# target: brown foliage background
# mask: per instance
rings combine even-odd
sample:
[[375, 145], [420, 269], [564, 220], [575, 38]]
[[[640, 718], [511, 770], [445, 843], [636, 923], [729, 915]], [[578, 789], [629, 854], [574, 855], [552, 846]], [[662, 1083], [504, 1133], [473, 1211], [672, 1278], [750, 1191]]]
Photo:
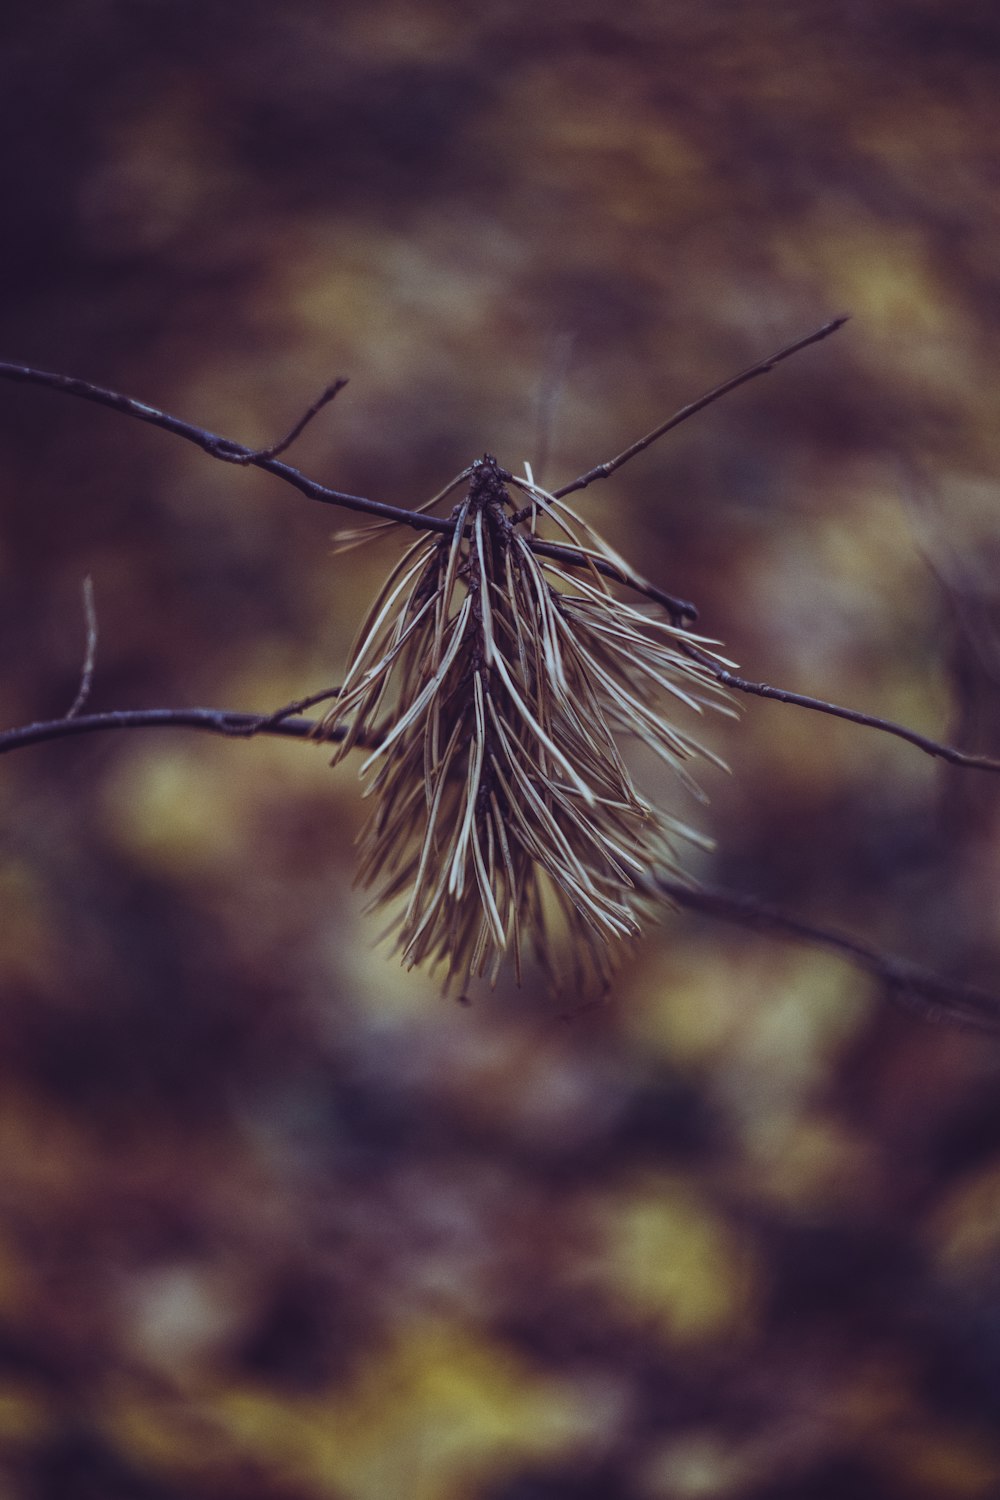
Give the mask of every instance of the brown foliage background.
[[[996, 1044], [901, 1014], [838, 961], [669, 913], [622, 972], [611, 1005], [564, 1021], [537, 982], [456, 1008], [384, 959], [349, 883], [360, 804], [352, 766], [330, 771], [318, 748], [146, 733], [42, 747], [4, 762], [0, 1030], [0, 1481], [30, 1500], [652, 1500], [992, 1496], [1000, 1489], [1000, 1133]], [[844, 309], [849, 329], [699, 418], [581, 500], [587, 516], [650, 577], [700, 604], [703, 624], [752, 675], [894, 717], [973, 749], [1000, 752], [997, 676], [1000, 19], [986, 0], [744, 0], [744, 4], [455, 1], [8, 0], [2, 23], [0, 348], [5, 356], [113, 385], [251, 444], [271, 440], [334, 374], [353, 383], [301, 442], [295, 461], [344, 490], [416, 504], [487, 448], [511, 466], [539, 458], [539, 393], [561, 382], [546, 480], [570, 479], [721, 378]], [[79, 580], [93, 574], [101, 631], [94, 707], [197, 704], [267, 710], [338, 679], [354, 626], [394, 548], [331, 559], [332, 513], [106, 412], [13, 386], [0, 392], [2, 716], [10, 725], [63, 712], [74, 698], [82, 652]], [[997, 986], [997, 783], [937, 765], [901, 743], [774, 704], [748, 701], [741, 726], [714, 730], [735, 775], [712, 777], [706, 823], [719, 846], [696, 873], [867, 935], [941, 971]]]

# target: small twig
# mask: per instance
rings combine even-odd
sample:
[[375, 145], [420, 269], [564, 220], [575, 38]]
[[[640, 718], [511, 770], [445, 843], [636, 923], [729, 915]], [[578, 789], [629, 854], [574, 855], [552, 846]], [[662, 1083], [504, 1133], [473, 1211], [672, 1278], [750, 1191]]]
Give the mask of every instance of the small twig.
[[338, 696], [340, 692], [340, 686], [322, 690], [295, 701], [279, 709], [262, 720], [261, 727], [256, 732], [262, 732], [263, 728], [280, 724], [286, 720], [300, 715], [307, 709]]
[[606, 479], [620, 467], [679, 425], [741, 385], [772, 370], [776, 365], [807, 347], [826, 338], [843, 326], [849, 319], [846, 314], [832, 320], [817, 330], [778, 351], [717, 386], [693, 402], [681, 408], [668, 419], [615, 457], [591, 469], [570, 483], [552, 492], [556, 498], [561, 498], [598, 480]]
[[331, 402], [348, 383], [347, 378], [338, 378], [323, 391], [283, 438], [268, 447], [235, 453], [227, 442], [223, 439], [223, 448], [214, 455], [225, 461], [242, 465], [255, 464], [265, 459], [273, 459], [290, 448], [307, 426], [325, 406]]
[[912, 1003], [929, 1019], [947, 1019], [965, 1026], [1000, 1035], [1000, 997], [977, 987], [947, 980], [909, 961], [881, 951], [849, 935], [801, 919], [742, 894], [716, 888], [690, 885], [661, 875], [656, 880], [656, 887], [678, 905], [717, 919], [833, 951], [882, 983], [895, 998]]
[[92, 576], [88, 575], [84, 579], [82, 585], [82, 596], [85, 625], [85, 651], [79, 686], [76, 696], [66, 715], [66, 719], [74, 719], [85, 705], [89, 698], [92, 687], [95, 666], [98, 637], [98, 629]]

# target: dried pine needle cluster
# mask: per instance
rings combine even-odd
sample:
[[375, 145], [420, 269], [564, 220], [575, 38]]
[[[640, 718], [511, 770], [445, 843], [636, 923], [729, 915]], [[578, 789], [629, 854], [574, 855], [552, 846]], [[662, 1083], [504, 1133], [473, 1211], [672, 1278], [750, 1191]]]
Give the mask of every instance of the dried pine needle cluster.
[[[674, 843], [699, 836], [642, 799], [624, 762], [620, 745], [635, 738], [653, 750], [692, 788], [684, 763], [697, 754], [716, 759], [663, 715], [664, 698], [700, 713], [703, 705], [725, 709], [725, 695], [713, 680], [706, 642], [698, 640], [700, 662], [677, 648], [692, 635], [619, 599], [592, 564], [572, 570], [535, 552], [531, 544], [539, 515], [552, 519], [580, 556], [626, 566], [568, 507], [527, 480], [515, 480], [487, 455], [460, 478], [471, 480], [450, 534], [426, 534], [407, 551], [384, 584], [359, 634], [345, 681], [318, 733], [341, 736], [335, 761], [359, 744], [371, 751], [360, 770], [375, 805], [362, 834], [359, 881], [376, 889], [375, 906], [391, 908], [398, 947], [406, 964], [446, 965], [448, 986], [496, 972], [509, 949], [520, 982], [523, 943], [528, 939], [551, 978], [578, 990], [610, 976], [620, 941], [638, 932], [638, 918], [656, 900], [651, 877], [659, 867], [675, 871]], [[525, 492], [529, 504], [515, 512], [508, 485]]]

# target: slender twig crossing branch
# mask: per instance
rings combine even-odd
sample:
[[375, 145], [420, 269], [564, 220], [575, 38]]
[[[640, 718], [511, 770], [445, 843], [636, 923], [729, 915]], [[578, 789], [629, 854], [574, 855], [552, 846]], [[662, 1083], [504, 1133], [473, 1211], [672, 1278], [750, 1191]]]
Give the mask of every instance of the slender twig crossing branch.
[[665, 421], [610, 460], [597, 465], [565, 486], [552, 492], [557, 499], [587, 487], [593, 482], [607, 478], [620, 467], [656, 442], [667, 433], [740, 386], [772, 370], [776, 365], [807, 347], [828, 337], [842, 327], [849, 319], [848, 315], [841, 315], [810, 334], [779, 350], [717, 386], [693, 402], [681, 408]]

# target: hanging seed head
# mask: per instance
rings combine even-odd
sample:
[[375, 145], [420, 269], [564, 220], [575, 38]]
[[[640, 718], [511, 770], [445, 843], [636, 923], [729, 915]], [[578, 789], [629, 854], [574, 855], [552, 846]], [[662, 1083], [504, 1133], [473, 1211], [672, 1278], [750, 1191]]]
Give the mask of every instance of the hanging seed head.
[[[717, 760], [663, 714], [666, 701], [699, 714], [705, 705], [726, 711], [726, 696], [712, 676], [708, 643], [619, 599], [589, 560], [599, 558], [627, 572], [623, 561], [563, 503], [526, 480], [515, 480], [488, 454], [468, 471], [469, 490], [454, 512], [452, 533], [426, 535], [408, 550], [383, 585], [359, 634], [339, 697], [317, 731], [326, 738], [341, 734], [334, 761], [360, 743], [370, 750], [360, 772], [374, 806], [361, 835], [360, 882], [375, 889], [375, 906], [393, 910], [392, 927], [405, 964], [445, 965], [448, 986], [496, 974], [508, 949], [520, 983], [523, 946], [528, 939], [551, 979], [581, 990], [595, 978], [607, 982], [624, 939], [634, 936], [654, 900], [652, 875], [665, 867], [676, 875], [675, 845], [700, 836], [650, 805], [638, 792], [621, 754], [621, 743], [634, 738], [654, 750], [696, 792], [685, 763], [697, 754]], [[575, 572], [535, 552], [531, 544], [539, 517], [552, 519], [584, 561]], [[517, 512], [507, 485], [521, 489], [530, 503]], [[701, 662], [683, 654], [678, 641], [697, 641]]]

